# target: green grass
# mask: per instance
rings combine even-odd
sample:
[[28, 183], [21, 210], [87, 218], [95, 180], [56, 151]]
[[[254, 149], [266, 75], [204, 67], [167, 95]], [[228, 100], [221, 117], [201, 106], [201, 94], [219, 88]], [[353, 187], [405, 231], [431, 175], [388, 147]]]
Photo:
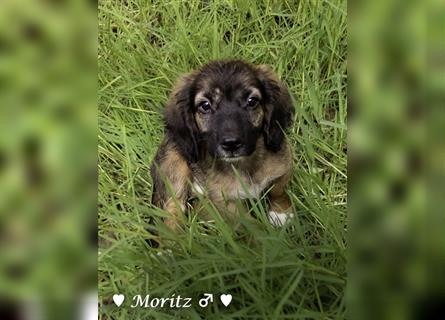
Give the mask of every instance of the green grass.
[[[98, 262], [99, 268], [100, 310], [102, 319], [335, 319], [344, 318], [345, 310], [344, 301], [346, 278], [346, 1], [184, 1], [102, 0], [99, 4], [99, 229], [100, 244]], [[161, 112], [176, 77], [210, 60], [230, 57], [243, 59], [256, 64], [269, 64], [287, 85], [295, 98], [296, 120], [288, 135], [294, 149], [294, 175], [289, 191], [293, 201], [296, 217], [287, 228], [275, 229], [265, 221], [266, 208], [261, 202], [253, 204], [260, 223], [240, 222], [244, 227], [235, 232], [214, 211], [215, 223], [203, 223], [191, 214], [182, 234], [172, 234], [160, 224], [155, 227], [148, 222], [150, 218], [157, 221], [163, 213], [150, 205], [151, 189], [149, 167], [163, 135]], [[183, 309], [153, 308], [130, 308], [132, 297], [137, 294], [169, 298], [172, 294], [193, 298], [193, 307]], [[226, 308], [217, 300], [204, 310], [197, 305], [200, 294], [205, 293], [232, 293], [232, 304]], [[156, 255], [161, 249], [151, 248], [145, 241], [150, 237], [149, 228], [154, 228], [163, 239], [168, 239], [172, 254]], [[124, 303], [119, 309], [110, 301], [114, 292], [127, 295]]]

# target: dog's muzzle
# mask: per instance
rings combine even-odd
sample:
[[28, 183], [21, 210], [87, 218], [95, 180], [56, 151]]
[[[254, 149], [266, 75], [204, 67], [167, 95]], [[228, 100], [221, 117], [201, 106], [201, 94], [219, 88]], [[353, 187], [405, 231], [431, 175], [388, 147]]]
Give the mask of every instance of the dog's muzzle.
[[236, 153], [242, 146], [240, 139], [236, 138], [224, 138], [220, 144], [220, 148], [226, 152], [231, 153]]
[[239, 160], [242, 157], [246, 155], [245, 149], [241, 139], [234, 137], [223, 137], [218, 145], [217, 150], [219, 157], [224, 160], [230, 162]]

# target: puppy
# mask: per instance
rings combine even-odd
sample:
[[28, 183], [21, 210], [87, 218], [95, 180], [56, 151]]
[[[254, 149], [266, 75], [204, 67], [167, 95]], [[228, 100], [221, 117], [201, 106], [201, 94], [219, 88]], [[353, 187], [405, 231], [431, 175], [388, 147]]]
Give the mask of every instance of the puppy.
[[169, 212], [170, 217], [164, 222], [173, 229], [177, 228], [189, 200], [198, 194], [202, 194], [214, 203], [228, 219], [235, 220], [241, 212], [239, 206], [240, 200], [258, 197], [267, 190], [270, 204], [268, 218], [273, 225], [282, 225], [291, 214], [291, 202], [285, 191], [291, 177], [292, 163], [292, 152], [283, 132], [291, 125], [294, 111], [291, 97], [288, 90], [272, 71], [266, 66], [255, 66], [238, 60], [211, 61], [199, 69], [184, 76], [178, 81], [165, 108], [165, 119], [166, 135], [155, 157], [151, 170], [153, 185], [152, 204]]

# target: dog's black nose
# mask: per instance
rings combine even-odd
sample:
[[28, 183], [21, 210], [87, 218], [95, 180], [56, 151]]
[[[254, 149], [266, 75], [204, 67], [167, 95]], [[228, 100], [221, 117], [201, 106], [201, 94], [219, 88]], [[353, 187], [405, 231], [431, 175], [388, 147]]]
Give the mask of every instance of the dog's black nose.
[[224, 138], [220, 144], [223, 150], [224, 149], [226, 151], [235, 151], [241, 147], [241, 145], [242, 145], [240, 140], [236, 138]]

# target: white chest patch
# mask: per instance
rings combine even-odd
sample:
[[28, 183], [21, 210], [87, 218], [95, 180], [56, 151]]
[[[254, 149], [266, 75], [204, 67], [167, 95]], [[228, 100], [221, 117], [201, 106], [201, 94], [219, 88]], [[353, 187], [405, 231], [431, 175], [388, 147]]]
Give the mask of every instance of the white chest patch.
[[193, 191], [195, 194], [204, 195], [204, 190], [201, 185], [197, 182], [194, 182], [192, 186]]
[[232, 189], [228, 190], [227, 194], [231, 198], [235, 199], [236, 198], [241, 199], [258, 198], [263, 191], [267, 188], [271, 180], [272, 179], [265, 179], [259, 183], [246, 183], [242, 184], [238, 182], [234, 185]]
[[273, 211], [269, 211], [268, 215], [268, 219], [269, 221], [273, 226], [280, 227], [284, 225], [288, 219], [292, 219], [294, 216], [294, 214], [293, 213], [277, 212]]
[[200, 181], [196, 180], [192, 183], [192, 192], [196, 195], [204, 195], [212, 197], [216, 199], [225, 199], [230, 200], [259, 198], [262, 193], [266, 190], [277, 177], [275, 176], [270, 176], [258, 182], [253, 180], [249, 177], [244, 176], [242, 179], [243, 182], [233, 179], [229, 179], [220, 183], [210, 184], [206, 186], [206, 184]]

